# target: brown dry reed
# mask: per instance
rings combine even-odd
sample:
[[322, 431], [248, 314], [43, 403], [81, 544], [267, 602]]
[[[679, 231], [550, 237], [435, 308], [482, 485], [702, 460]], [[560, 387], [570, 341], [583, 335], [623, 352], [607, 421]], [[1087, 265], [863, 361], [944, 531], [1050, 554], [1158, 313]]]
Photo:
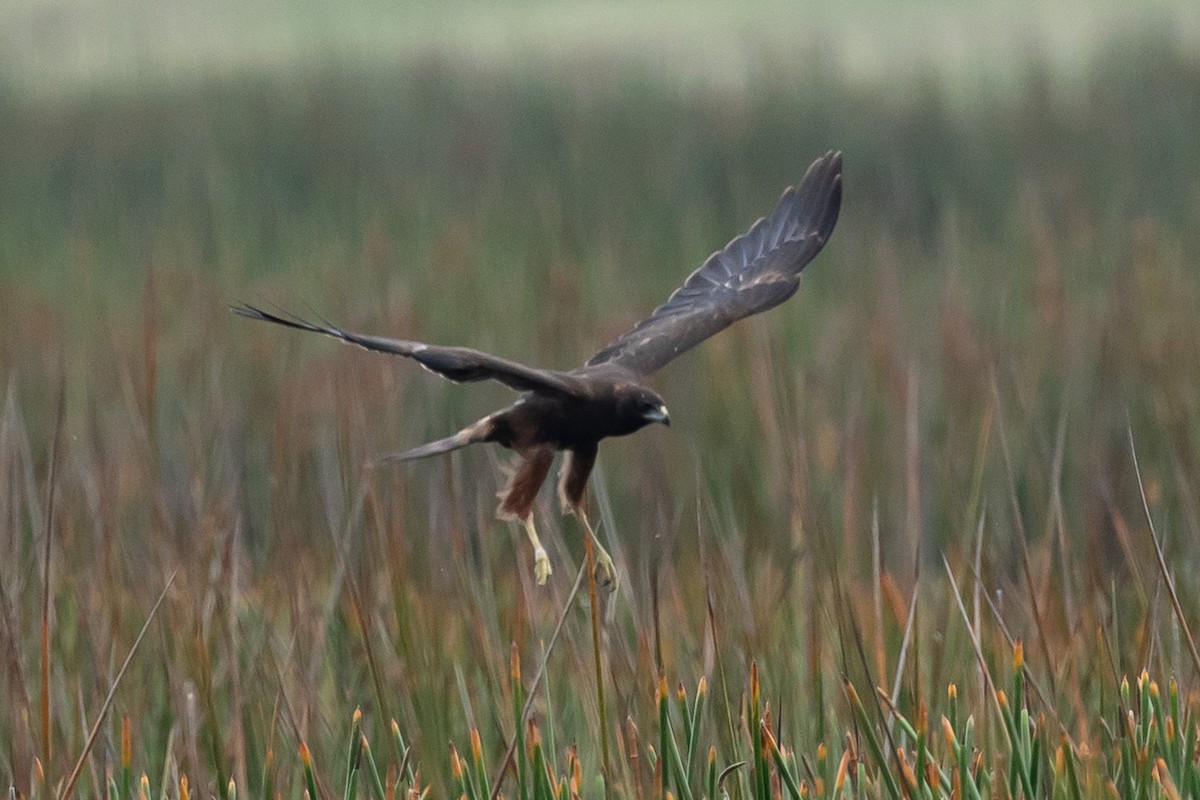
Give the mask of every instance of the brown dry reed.
[[[1200, 796], [1197, 732], [1200, 504], [1200, 59], [1167, 32], [1114, 44], [1072, 83], [1032, 60], [1014, 68], [1013, 85], [947, 89], [929, 75], [864, 86], [815, 59], [808, 70], [763, 69], [744, 91], [668, 84], [619, 66], [535, 77], [453, 70], [437, 64], [324, 68], [296, 76], [228, 76], [149, 93], [119, 89], [46, 104], [0, 87], [0, 774], [12, 798], [521, 798], [1167, 798]], [[521, 534], [490, 515], [504, 455], [483, 449], [396, 469], [370, 470], [368, 459], [448, 430], [497, 402], [502, 388], [448, 386], [407, 365], [240, 322], [226, 308], [239, 298], [276, 302], [367, 330], [479, 347], [553, 366], [576, 364], [659, 302], [696, 263], [762, 212], [815, 154], [835, 146], [846, 152], [846, 204], [835, 237], [790, 304], [718, 337], [661, 376], [676, 426], [607, 444], [594, 485], [593, 517], [624, 578], [593, 644], [589, 605], [569, 582], [584, 557], [580, 530], [544, 497], [538, 507], [557, 580], [538, 590]]]

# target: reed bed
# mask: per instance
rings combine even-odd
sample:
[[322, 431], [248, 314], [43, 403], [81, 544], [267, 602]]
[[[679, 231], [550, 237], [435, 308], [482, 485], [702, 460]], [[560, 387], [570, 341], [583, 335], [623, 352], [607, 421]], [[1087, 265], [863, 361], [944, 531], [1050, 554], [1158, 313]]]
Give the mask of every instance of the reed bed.
[[[247, 798], [574, 797], [1170, 798], [1199, 796], [1200, 471], [1200, 58], [1165, 33], [1113, 44], [1075, 83], [1058, 83], [1033, 59], [1013, 67], [1018, 80], [965, 93], [920, 74], [868, 86], [822, 68], [757, 72], [746, 89], [671, 85], [615, 65], [553, 75], [477, 72], [426, 62], [364, 71], [333, 65], [290, 77], [243, 76], [47, 103], [0, 91], [0, 681], [0, 777], [14, 800]], [[369, 469], [368, 459], [447, 431], [508, 399], [502, 388], [448, 386], [409, 366], [232, 318], [233, 301], [271, 302], [374, 332], [469, 345], [556, 367], [579, 363], [664, 298], [691, 268], [765, 210], [817, 152], [846, 151], [846, 204], [834, 238], [787, 306], [719, 336], [660, 376], [676, 425], [605, 445], [592, 492], [593, 515], [623, 577], [617, 593], [597, 599], [599, 659], [595, 657], [581, 531], [544, 497], [536, 512], [556, 571], [548, 588], [536, 587], [522, 533], [492, 518], [505, 458], [482, 448], [403, 468]]]

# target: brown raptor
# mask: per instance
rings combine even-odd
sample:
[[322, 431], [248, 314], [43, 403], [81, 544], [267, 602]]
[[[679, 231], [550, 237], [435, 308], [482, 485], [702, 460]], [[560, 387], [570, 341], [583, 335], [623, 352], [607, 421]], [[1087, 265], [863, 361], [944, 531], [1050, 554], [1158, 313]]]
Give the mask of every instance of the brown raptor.
[[[535, 551], [535, 577], [542, 584], [551, 573], [550, 563], [537, 535], [532, 516], [534, 500], [549, 471], [556, 451], [567, 451], [558, 487], [564, 513], [576, 513], [590, 531], [585, 512], [585, 491], [601, 439], [629, 434], [651, 423], [670, 424], [665, 401], [643, 383], [648, 376], [679, 355], [738, 320], [781, 304], [797, 290], [801, 270], [820, 252], [836, 224], [842, 195], [842, 154], [832, 151], [813, 162], [798, 188], [787, 188], [771, 213], [709, 257], [664, 303], [628, 332], [596, 354], [582, 367], [564, 371], [536, 368], [468, 348], [444, 346], [366, 335], [241, 304], [232, 310], [243, 316], [327, 335], [372, 350], [414, 359], [423, 367], [455, 382], [495, 380], [523, 394], [513, 404], [481, 419], [453, 435], [388, 457], [383, 461], [403, 461], [444, 453], [470, 444], [494, 442], [519, 453], [520, 463], [500, 495], [499, 518], [522, 521]], [[610, 581], [616, 577], [610, 557], [601, 547], [599, 560]]]

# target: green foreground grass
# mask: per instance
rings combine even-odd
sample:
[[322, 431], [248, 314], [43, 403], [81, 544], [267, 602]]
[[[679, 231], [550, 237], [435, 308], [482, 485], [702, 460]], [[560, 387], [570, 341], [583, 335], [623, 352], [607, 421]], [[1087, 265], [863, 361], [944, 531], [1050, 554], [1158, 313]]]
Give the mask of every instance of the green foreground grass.
[[[877, 85], [846, 81], [821, 64], [761, 72], [748, 89], [672, 89], [616, 64], [553, 75], [462, 72], [433, 62], [368, 72], [329, 69], [40, 103], [0, 94], [0, 366], [6, 386], [0, 428], [0, 776], [20, 798], [62, 797], [77, 766], [76, 795], [95, 798], [457, 796], [614, 796], [1179, 797], [1200, 795], [1197, 747], [1200, 500], [1200, 59], [1165, 37], [1113, 44], [1069, 90], [1029, 62], [1013, 93], [980, 87], [970, 104], [950, 103], [933, 74]], [[557, 572], [548, 588], [536, 587], [522, 533], [492, 519], [503, 455], [478, 449], [400, 469], [368, 470], [368, 458], [444, 433], [508, 398], [496, 387], [449, 387], [414, 368], [231, 318], [230, 302], [268, 301], [373, 331], [473, 346], [552, 366], [575, 365], [663, 299], [693, 266], [762, 213], [818, 152], [846, 152], [846, 205], [833, 241], [787, 306], [714, 339], [658, 378], [676, 425], [605, 445], [593, 489], [594, 515], [624, 577], [600, 632], [603, 702], [597, 688], [586, 591], [567, 603], [582, 557], [579, 528], [544, 498], [536, 513]], [[510, 743], [515, 765], [496, 780]]]

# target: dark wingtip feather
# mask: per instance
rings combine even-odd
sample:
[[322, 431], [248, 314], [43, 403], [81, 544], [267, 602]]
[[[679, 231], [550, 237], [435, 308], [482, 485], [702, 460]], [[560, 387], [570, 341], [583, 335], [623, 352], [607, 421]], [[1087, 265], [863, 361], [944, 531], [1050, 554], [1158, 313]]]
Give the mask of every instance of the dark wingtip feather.
[[264, 319], [264, 312], [251, 305], [243, 303], [239, 303], [230, 306], [231, 313], [240, 316], [251, 319]]
[[805, 208], [798, 216], [809, 221], [803, 227], [816, 231], [822, 242], [827, 241], [835, 226], [839, 215], [843, 188], [842, 180], [843, 160], [842, 152], [831, 150], [810, 165], [797, 192]]
[[254, 320], [272, 322], [279, 324], [291, 325], [294, 321], [278, 315], [271, 313], [252, 305], [245, 303], [240, 303], [230, 307], [231, 312], [239, 316]]
[[230, 307], [231, 312], [244, 318], [272, 323], [300, 330], [328, 334], [344, 338], [341, 331], [332, 326], [324, 326], [316, 325], [282, 310], [277, 314], [246, 303], [240, 303]]
[[822, 240], [827, 241], [835, 226], [839, 216], [843, 191], [842, 162], [842, 155], [840, 151], [832, 154], [831, 166], [832, 178], [831, 185], [828, 191], [825, 210], [818, 227]]

